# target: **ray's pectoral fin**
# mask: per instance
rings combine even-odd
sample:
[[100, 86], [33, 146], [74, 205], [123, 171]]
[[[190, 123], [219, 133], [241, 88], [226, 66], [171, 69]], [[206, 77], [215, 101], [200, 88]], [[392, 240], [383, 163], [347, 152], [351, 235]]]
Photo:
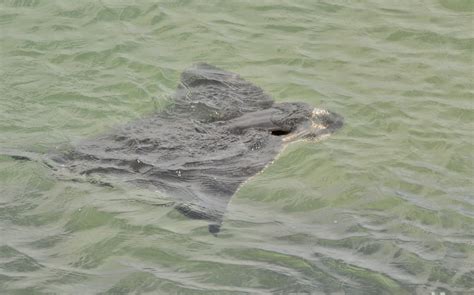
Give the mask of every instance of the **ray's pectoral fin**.
[[[215, 235], [220, 232], [220, 228], [229, 203], [231, 199], [244, 179], [244, 178], [233, 175], [235, 171], [226, 167], [213, 166], [213, 167], [207, 166], [207, 172], [212, 174], [206, 174], [206, 171], [199, 171], [196, 175], [199, 182], [195, 182], [192, 191], [187, 191], [187, 195], [181, 194], [181, 201], [174, 206], [179, 213], [189, 218], [199, 220], [203, 220], [208, 222], [208, 229], [210, 233]], [[194, 178], [190, 175], [184, 175], [189, 177]], [[175, 196], [178, 194], [172, 194]]]
[[204, 85], [215, 84], [225, 84], [226, 81], [238, 78], [237, 74], [226, 71], [209, 64], [205, 63], [198, 63], [193, 66], [187, 69], [181, 74], [181, 86], [188, 88], [191, 87], [196, 87]]
[[187, 217], [192, 219], [203, 220], [209, 221], [208, 229], [210, 233], [215, 235], [220, 232], [220, 229], [222, 224], [224, 212], [216, 211], [214, 210], [210, 211], [208, 207], [207, 209], [191, 203], [182, 203], [175, 206], [175, 208], [178, 212]]

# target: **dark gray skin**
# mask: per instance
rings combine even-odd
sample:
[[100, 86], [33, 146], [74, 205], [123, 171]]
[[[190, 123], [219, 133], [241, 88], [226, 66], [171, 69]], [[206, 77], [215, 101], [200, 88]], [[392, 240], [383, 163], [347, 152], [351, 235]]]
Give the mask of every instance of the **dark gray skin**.
[[175, 201], [177, 210], [188, 217], [210, 221], [209, 230], [212, 234], [219, 232], [223, 215], [231, 198], [242, 183], [265, 168], [281, 151], [286, 143], [301, 139], [317, 140], [342, 127], [342, 118], [334, 113], [314, 108], [305, 103], [276, 103], [260, 88], [244, 80], [240, 76], [207, 64], [197, 64], [181, 73], [181, 82], [174, 96], [174, 103], [165, 110], [126, 125], [101, 136], [81, 142], [68, 153], [51, 156], [48, 162], [53, 168], [83, 175], [112, 176], [129, 183], [159, 191]]

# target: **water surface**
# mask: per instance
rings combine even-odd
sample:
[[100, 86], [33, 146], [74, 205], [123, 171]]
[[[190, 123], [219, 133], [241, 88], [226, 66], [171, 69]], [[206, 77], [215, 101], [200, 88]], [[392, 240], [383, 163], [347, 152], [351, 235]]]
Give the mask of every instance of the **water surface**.
[[302, 101], [334, 111], [345, 117], [345, 128], [320, 144], [292, 143], [271, 166], [243, 186], [232, 202], [218, 238], [207, 233], [207, 222], [187, 219], [168, 207], [159, 206], [165, 201], [156, 192], [129, 187], [109, 188], [57, 179], [46, 166], [36, 162], [20, 162], [0, 156], [0, 289], [2, 294], [261, 294], [428, 294], [435, 292], [466, 294], [474, 292], [473, 107], [473, 3], [469, 0], [385, 1], [67, 1], [7, 0], [0, 2], [0, 148], [41, 153], [80, 141], [165, 107], [178, 82], [180, 71], [201, 60], [235, 72], [262, 87], [278, 101]]

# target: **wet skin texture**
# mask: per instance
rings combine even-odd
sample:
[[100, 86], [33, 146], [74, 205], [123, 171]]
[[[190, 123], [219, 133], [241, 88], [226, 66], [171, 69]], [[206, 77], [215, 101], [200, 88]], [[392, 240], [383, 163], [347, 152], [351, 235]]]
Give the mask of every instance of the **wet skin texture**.
[[173, 104], [163, 111], [123, 126], [103, 135], [81, 142], [66, 154], [50, 156], [50, 165], [60, 167], [75, 174], [119, 177], [123, 181], [158, 191], [173, 200], [178, 211], [191, 218], [210, 220], [209, 231], [216, 234], [219, 230], [223, 215], [231, 198], [242, 183], [265, 168], [278, 154], [287, 142], [302, 139], [316, 140], [342, 127], [342, 118], [336, 114], [312, 107], [305, 103], [277, 103], [260, 88], [246, 81], [237, 75], [207, 64], [196, 64], [183, 72], [173, 100]]

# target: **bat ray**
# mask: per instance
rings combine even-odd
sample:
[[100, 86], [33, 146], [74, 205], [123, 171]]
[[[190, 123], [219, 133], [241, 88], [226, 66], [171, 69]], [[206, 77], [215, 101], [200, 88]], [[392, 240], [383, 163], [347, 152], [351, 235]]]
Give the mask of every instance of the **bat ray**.
[[[48, 165], [53, 168], [68, 171], [74, 174], [101, 176], [117, 176], [121, 181], [156, 190], [174, 200], [178, 211], [191, 218], [208, 220], [210, 233], [219, 232], [224, 212], [231, 198], [242, 183], [264, 169], [282, 150], [287, 143], [302, 139], [317, 141], [339, 129], [343, 123], [342, 117], [332, 112], [312, 107], [304, 102], [277, 103], [259, 87], [245, 80], [238, 75], [205, 63], [199, 63], [185, 70], [181, 75], [181, 81], [174, 95], [172, 104], [164, 110], [117, 128], [105, 134], [81, 142], [65, 153], [48, 156]], [[29, 158], [19, 155], [17, 159]]]

